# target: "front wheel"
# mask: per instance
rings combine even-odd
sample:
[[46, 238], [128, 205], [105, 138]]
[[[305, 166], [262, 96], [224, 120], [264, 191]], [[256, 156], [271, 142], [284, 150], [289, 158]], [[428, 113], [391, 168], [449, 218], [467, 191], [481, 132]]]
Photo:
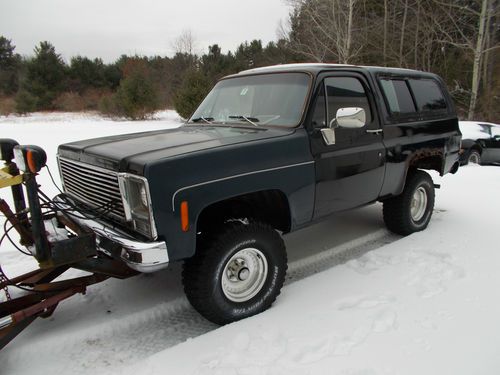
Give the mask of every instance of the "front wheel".
[[468, 164], [475, 164], [479, 165], [481, 162], [481, 156], [478, 151], [474, 150], [472, 150], [469, 154], [468, 158], [467, 160]]
[[183, 274], [183, 281], [185, 293], [192, 306], [206, 318], [211, 321], [218, 324], [225, 324], [257, 314], [269, 308], [279, 294], [284, 281], [287, 267], [287, 258], [284, 244], [279, 234], [271, 227], [265, 223], [252, 222], [245, 224], [238, 222], [231, 222], [226, 224], [223, 230], [205, 243], [202, 243], [196, 255], [184, 263]]
[[432, 215], [434, 205], [435, 193], [432, 178], [425, 172], [419, 170], [411, 172], [408, 176], [405, 187], [402, 193], [397, 196], [384, 201], [383, 204], [383, 215], [387, 228], [393, 232], [403, 235], [408, 235], [415, 232], [423, 230], [428, 226]]

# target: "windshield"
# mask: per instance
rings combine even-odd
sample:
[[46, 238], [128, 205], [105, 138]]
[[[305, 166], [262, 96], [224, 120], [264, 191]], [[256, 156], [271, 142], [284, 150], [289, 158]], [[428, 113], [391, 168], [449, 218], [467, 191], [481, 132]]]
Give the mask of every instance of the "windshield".
[[207, 96], [190, 119], [190, 122], [196, 122], [205, 124], [214, 122], [229, 123], [242, 122], [250, 126], [270, 125], [281, 126], [295, 126], [299, 124], [301, 118], [309, 88], [310, 77], [304, 73], [279, 73], [277, 74], [266, 74], [231, 78], [220, 81]]

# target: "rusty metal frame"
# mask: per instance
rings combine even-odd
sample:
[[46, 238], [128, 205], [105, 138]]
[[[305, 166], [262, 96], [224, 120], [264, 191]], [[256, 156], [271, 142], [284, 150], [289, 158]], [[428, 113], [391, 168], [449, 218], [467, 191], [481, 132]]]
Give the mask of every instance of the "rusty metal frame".
[[[29, 287], [31, 291], [22, 296], [0, 303], [0, 350], [4, 347], [32, 322], [38, 317], [50, 317], [60, 302], [76, 294], [80, 293], [85, 294], [87, 286], [101, 282], [109, 278], [109, 276], [95, 273], [91, 275], [59, 281], [52, 281], [68, 270], [69, 266], [62, 266], [51, 269], [39, 269], [14, 278], [10, 281], [16, 285], [25, 287]], [[0, 287], [13, 284], [4, 281]]]
[[[15, 205], [16, 213], [12, 211], [5, 200], [0, 199], [0, 210], [20, 236], [22, 245], [35, 247], [30, 249], [39, 263], [39, 269], [8, 279], [0, 268], [0, 291], [9, 287], [18, 287], [25, 293], [13, 299], [7, 292], [7, 300], [0, 303], [0, 350], [12, 340], [38, 317], [45, 318], [51, 316], [59, 303], [76, 294], [85, 294], [88, 286], [101, 282], [111, 277], [125, 279], [139, 273], [129, 268], [123, 262], [111, 258], [97, 251], [95, 234], [90, 230], [82, 227], [66, 215], [55, 216], [60, 224], [68, 229], [74, 236], [65, 239], [49, 242], [44, 223], [45, 216], [42, 212], [38, 196], [38, 186], [36, 182], [36, 173], [20, 173], [15, 163], [8, 161], [9, 165], [1, 169], [1, 187], [11, 186]], [[71, 268], [83, 270], [91, 273], [90, 275], [66, 279], [61, 279], [64, 273]], [[29, 204], [30, 219], [28, 221], [24, 195], [20, 184], [24, 182]]]

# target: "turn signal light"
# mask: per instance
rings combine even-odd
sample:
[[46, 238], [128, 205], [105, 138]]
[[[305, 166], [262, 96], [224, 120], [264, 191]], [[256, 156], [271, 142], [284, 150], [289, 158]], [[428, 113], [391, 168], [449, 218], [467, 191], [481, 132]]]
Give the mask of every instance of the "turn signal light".
[[181, 228], [183, 232], [187, 232], [189, 229], [189, 215], [188, 202], [186, 201], [182, 201], [181, 204], [180, 208], [181, 220]]

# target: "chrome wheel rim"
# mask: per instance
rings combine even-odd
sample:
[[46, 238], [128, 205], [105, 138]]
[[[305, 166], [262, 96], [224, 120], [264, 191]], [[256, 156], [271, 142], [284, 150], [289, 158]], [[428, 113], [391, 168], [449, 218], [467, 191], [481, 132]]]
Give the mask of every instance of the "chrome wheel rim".
[[422, 219], [426, 211], [427, 203], [427, 191], [422, 187], [420, 187], [415, 190], [411, 202], [410, 211], [413, 221], [418, 221]]
[[268, 264], [266, 258], [260, 250], [253, 248], [245, 248], [234, 254], [229, 260], [224, 267], [221, 284], [224, 295], [230, 300], [234, 302], [244, 302], [249, 300], [259, 293], [263, 286], [266, 280], [268, 272]]

